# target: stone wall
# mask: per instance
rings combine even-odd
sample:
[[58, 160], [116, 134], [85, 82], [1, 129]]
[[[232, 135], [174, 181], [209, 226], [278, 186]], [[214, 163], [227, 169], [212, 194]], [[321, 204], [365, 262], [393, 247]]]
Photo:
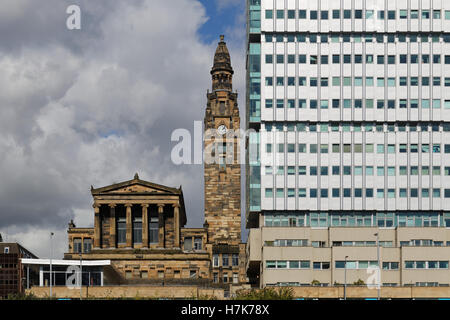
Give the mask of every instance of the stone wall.
[[[409, 287], [382, 287], [380, 291], [381, 298], [401, 298], [405, 299], [418, 298], [450, 298], [450, 287], [416, 287], [413, 286]], [[319, 287], [309, 286], [307, 287], [293, 287], [294, 296], [297, 298], [329, 298], [336, 299], [344, 297], [344, 286], [326, 287]], [[348, 299], [357, 298], [377, 298], [377, 289], [370, 289], [366, 286], [348, 286], [346, 290], [346, 295]]]
[[[180, 299], [205, 298], [214, 297], [217, 299], [224, 299], [224, 290], [220, 289], [204, 288], [200, 288], [193, 286], [106, 286], [102, 287], [82, 287], [82, 297], [85, 298], [99, 299], [120, 298], [146, 298], [150, 299], [155, 298], [176, 298]], [[70, 289], [67, 287], [53, 287], [52, 289], [53, 297], [60, 298], [69, 298], [80, 299], [80, 288]], [[33, 287], [30, 289], [26, 290], [26, 293], [31, 293], [40, 298], [49, 298], [49, 287]]]

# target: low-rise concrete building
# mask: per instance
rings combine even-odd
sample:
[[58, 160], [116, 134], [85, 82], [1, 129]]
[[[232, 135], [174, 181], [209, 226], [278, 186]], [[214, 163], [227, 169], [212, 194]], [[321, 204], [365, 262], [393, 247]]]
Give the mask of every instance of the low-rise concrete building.
[[380, 282], [382, 286], [449, 286], [450, 230], [445, 227], [405, 227], [399, 226], [382, 228], [376, 227], [337, 227], [283, 226], [277, 223], [273, 224], [272, 215], [260, 216], [261, 227], [250, 230], [247, 248], [248, 259], [247, 266], [250, 278], [258, 287], [275, 286], [309, 286], [313, 284], [323, 286], [343, 285], [346, 279], [346, 284], [379, 284], [375, 270], [380, 262]]

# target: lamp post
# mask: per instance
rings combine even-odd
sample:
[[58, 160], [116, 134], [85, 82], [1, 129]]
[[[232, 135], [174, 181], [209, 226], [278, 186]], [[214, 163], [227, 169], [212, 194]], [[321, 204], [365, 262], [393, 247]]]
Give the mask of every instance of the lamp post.
[[346, 300], [346, 295], [347, 279], [347, 260], [348, 256], [345, 256], [344, 273], [344, 300]]
[[79, 277], [80, 291], [80, 300], [82, 300], [82, 255], [81, 253], [79, 254], [80, 260], [80, 273]]
[[52, 231], [50, 234], [50, 245], [51, 249], [50, 256], [50, 277], [49, 275], [50, 283], [50, 299], [52, 296], [52, 284], [53, 280], [52, 271], [52, 262], [53, 248], [53, 244], [52, 239], [54, 234]]
[[377, 262], [378, 266], [377, 275], [378, 284], [377, 287], [377, 299], [380, 300], [380, 296], [381, 278], [381, 274], [380, 259], [380, 255], [379, 238], [379, 233], [377, 233], [373, 234], [377, 237]]

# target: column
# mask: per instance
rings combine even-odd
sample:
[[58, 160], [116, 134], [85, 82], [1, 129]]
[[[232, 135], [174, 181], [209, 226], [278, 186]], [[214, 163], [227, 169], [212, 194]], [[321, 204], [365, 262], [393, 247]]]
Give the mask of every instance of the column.
[[110, 247], [112, 248], [116, 248], [116, 222], [115, 209], [116, 205], [114, 204], [109, 204], [110, 210]]
[[163, 248], [164, 247], [165, 247], [164, 239], [165, 235], [164, 220], [164, 204], [159, 204], [158, 207], [159, 226], [159, 247]]
[[175, 204], [173, 205], [174, 211], [174, 232], [175, 238], [174, 243], [174, 247], [179, 248], [180, 246], [180, 233], [179, 208], [180, 208], [179, 204]]
[[132, 204], [125, 204], [126, 210], [126, 247], [131, 248], [132, 248], [133, 244], [132, 243], [132, 212], [131, 207], [132, 209]]
[[148, 225], [149, 227], [148, 220], [148, 209], [149, 205], [147, 204], [142, 204], [142, 245], [144, 248], [148, 248], [149, 238], [149, 234]]
[[100, 207], [98, 204], [94, 204], [93, 206], [95, 215], [94, 224], [94, 248], [98, 249], [98, 247], [99, 249], [101, 244], [100, 242], [101, 234], [101, 230], [100, 211]]
[[39, 277], [39, 286], [42, 287], [44, 286], [44, 281], [43, 266], [40, 266]]

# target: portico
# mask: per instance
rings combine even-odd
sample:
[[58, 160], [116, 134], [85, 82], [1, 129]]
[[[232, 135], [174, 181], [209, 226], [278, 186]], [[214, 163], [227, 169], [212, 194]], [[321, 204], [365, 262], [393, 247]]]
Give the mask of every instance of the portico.
[[180, 248], [180, 227], [185, 225], [186, 217], [181, 189], [170, 188], [141, 180], [137, 174], [134, 179], [126, 182], [102, 188], [91, 190], [94, 200], [94, 249], [112, 248]]

